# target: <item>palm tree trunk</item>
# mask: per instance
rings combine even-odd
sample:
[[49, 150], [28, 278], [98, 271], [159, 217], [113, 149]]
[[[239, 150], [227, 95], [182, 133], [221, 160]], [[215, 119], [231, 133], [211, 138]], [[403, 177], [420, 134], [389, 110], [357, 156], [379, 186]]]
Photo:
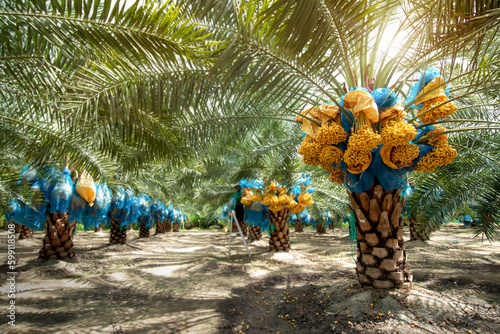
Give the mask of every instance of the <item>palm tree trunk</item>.
[[165, 227], [165, 232], [171, 232], [172, 230], [172, 222], [168, 220], [165, 219], [164, 221]]
[[180, 230], [180, 224], [176, 222], [174, 222], [173, 225], [173, 232], [179, 232]]
[[385, 191], [379, 184], [368, 191], [358, 194], [348, 192], [356, 217], [356, 225], [358, 252], [357, 263], [357, 271], [359, 282], [363, 285], [381, 288], [393, 288], [412, 281], [412, 276], [410, 272], [410, 266], [407, 262], [405, 246], [403, 239], [402, 219], [401, 215], [404, 199], [400, 198], [401, 189], [389, 191]]
[[158, 219], [156, 219], [155, 235], [156, 234], [165, 234], [166, 232], [166, 222], [165, 220], [161, 221]]
[[141, 222], [139, 226], [139, 237], [142, 238], [149, 238], [150, 236], [150, 229], [146, 227], [146, 223], [142, 222]]
[[30, 229], [24, 225], [21, 225], [20, 228], [20, 234], [19, 239], [33, 239], [34, 237], [34, 230], [32, 229]]
[[[14, 223], [14, 230], [15, 234], [20, 233], [20, 231], [21, 225], [18, 224], [12, 221], [11, 221], [13, 225]], [[6, 227], [8, 225], [7, 223]]]
[[262, 237], [262, 235], [260, 231], [260, 225], [256, 226], [249, 226], [248, 229], [248, 239], [252, 241], [255, 240], [260, 240]]
[[323, 223], [318, 222], [316, 225], [316, 232], [319, 234], [325, 234], [326, 232], [325, 224]]
[[118, 243], [122, 244], [126, 244], [127, 234], [126, 236], [127, 230], [126, 228], [120, 229], [120, 219], [117, 219], [111, 218], [110, 240], [111, 245], [112, 244], [116, 244]]
[[270, 222], [274, 228], [270, 230], [270, 238], [269, 242], [270, 246], [270, 250], [274, 250], [277, 251], [282, 250], [286, 250], [290, 249], [289, 234], [289, 208], [283, 207], [280, 211], [276, 212], [270, 211]]
[[295, 232], [303, 232], [304, 226], [303, 222], [299, 220], [298, 219], [295, 223]]
[[419, 230], [418, 227], [418, 221], [412, 214], [409, 218], [410, 238], [410, 240], [420, 240], [425, 241], [430, 239], [430, 235], [423, 230]]
[[[239, 224], [242, 232], [245, 237], [247, 234], [247, 224], [242, 221], [238, 221]], [[232, 232], [235, 233], [239, 232], [235, 222], [233, 222], [232, 225]]]
[[40, 251], [40, 257], [46, 259], [57, 259], [55, 258], [63, 259], [67, 257], [74, 258], [73, 243], [74, 232], [76, 228], [76, 222], [68, 223], [68, 213], [59, 214], [55, 213], [49, 213], [46, 218], [45, 235], [43, 248]]
[[100, 223], [97, 224], [99, 225], [94, 228], [94, 232], [101, 232], [102, 230], [102, 224]]

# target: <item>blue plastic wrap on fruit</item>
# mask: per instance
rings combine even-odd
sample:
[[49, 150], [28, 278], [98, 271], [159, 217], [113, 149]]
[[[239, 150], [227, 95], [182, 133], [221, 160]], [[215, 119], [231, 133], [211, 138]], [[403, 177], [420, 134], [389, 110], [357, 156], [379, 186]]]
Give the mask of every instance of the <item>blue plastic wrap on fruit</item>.
[[382, 158], [379, 152], [378, 148], [370, 168], [373, 166], [373, 171], [375, 171], [375, 175], [379, 181], [384, 190], [389, 190], [400, 189], [405, 187], [407, 183], [407, 175], [409, 171], [407, 168], [394, 169], [388, 166], [384, 163]]
[[295, 213], [291, 215], [290, 220], [291, 223], [295, 223], [297, 220], [297, 216]]
[[[344, 108], [343, 100], [345, 96], [344, 94], [339, 101], [340, 106], [345, 109], [341, 112], [341, 125], [344, 130], [348, 133], [350, 132], [353, 125], [354, 119], [352, 112]], [[351, 121], [346, 117], [346, 113], [348, 115]]]
[[40, 230], [44, 228], [46, 217], [46, 209], [49, 202], [45, 198], [43, 193], [44, 185], [42, 180], [37, 180], [39, 181], [35, 181], [31, 187], [31, 191], [35, 194], [35, 198], [31, 204], [32, 207], [25, 205], [25, 209], [24, 220], [23, 225], [26, 225], [29, 229]]
[[145, 224], [145, 228], [148, 229], [152, 227], [154, 221], [150, 215], [142, 215], [138, 217], [138, 222], [142, 224], [143, 223]]
[[20, 177], [21, 181], [24, 183], [28, 184], [32, 184], [36, 181], [38, 180], [38, 172], [33, 168], [29, 165], [26, 165], [21, 172]]
[[379, 110], [383, 110], [389, 107], [396, 105], [399, 101], [399, 97], [396, 93], [392, 92], [391, 93], [391, 89], [385, 88], [378, 88], [371, 92], [371, 96], [372, 96], [379, 109]]
[[422, 89], [429, 83], [433, 80], [440, 75], [440, 70], [435, 68], [428, 68], [420, 77], [417, 83], [411, 86], [404, 104], [412, 103], [410, 107], [411, 108], [421, 109], [424, 104], [414, 105], [413, 102]]
[[245, 206], [245, 220], [248, 224], [250, 226], [260, 226], [262, 225], [265, 218], [262, 211], [264, 210], [264, 206], [260, 203], [259, 202], [255, 202], [248, 206]]
[[[359, 174], [353, 174], [346, 170], [345, 171], [345, 177], [344, 179], [345, 183], [345, 187], [349, 190], [355, 193], [360, 193], [364, 192], [368, 190], [372, 187], [374, 180], [374, 173], [373, 162], [367, 169]], [[374, 149], [372, 152], [372, 160], [374, 159], [374, 155], [378, 152], [378, 149]]]
[[20, 209], [19, 204], [15, 201], [11, 199], [8, 205], [5, 213], [6, 221], [8, 222], [13, 219], [14, 215], [15, 217], [16, 212], [20, 211]]
[[303, 211], [299, 213], [298, 218], [300, 221], [304, 221], [306, 218], [308, 214], [307, 210], [303, 210]]
[[50, 193], [50, 205], [49, 209], [50, 213], [56, 213], [60, 214], [68, 212], [68, 207], [70, 203], [73, 192], [73, 182], [70, 175], [70, 171], [65, 168], [62, 174], [57, 178], [57, 182], [55, 186]]
[[111, 205], [111, 192], [108, 186], [104, 183], [100, 183], [97, 187], [96, 192], [96, 198], [93, 207], [95, 211], [99, 218], [99, 223], [103, 224], [106, 220], [107, 214], [110, 209]]
[[140, 194], [136, 200], [137, 200], [138, 208], [138, 215], [141, 216], [150, 216], [151, 214], [150, 202], [151, 202], [150, 198], [146, 195], [144, 194]]
[[19, 224], [24, 225], [25, 217], [25, 204], [17, 200], [16, 199], [17, 206], [13, 214], [12, 220], [16, 223]]
[[123, 187], [118, 187], [115, 192], [112, 193], [111, 200], [111, 205], [110, 209], [113, 210], [117, 209], [120, 210], [122, 209], [125, 203], [125, 200], [126, 196], [125, 191]]
[[76, 183], [76, 181], [73, 186], [73, 193], [70, 204], [69, 203], [68, 210], [68, 221], [70, 222], [74, 222], [81, 223], [82, 221], [82, 217], [88, 205], [88, 203], [75, 191]]
[[101, 220], [99, 216], [96, 212], [93, 206], [91, 207], [87, 205], [81, 219], [82, 224], [84, 225], [84, 229], [87, 230], [96, 228]]

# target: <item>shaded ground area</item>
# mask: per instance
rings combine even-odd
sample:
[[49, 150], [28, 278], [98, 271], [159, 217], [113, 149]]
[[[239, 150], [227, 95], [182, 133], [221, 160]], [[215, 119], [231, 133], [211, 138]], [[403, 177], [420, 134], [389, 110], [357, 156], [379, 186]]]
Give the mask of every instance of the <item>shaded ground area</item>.
[[[8, 327], [3, 305], [0, 332], [17, 333], [204, 333], [405, 333], [500, 333], [500, 281], [500, 241], [481, 245], [481, 239], [473, 239], [471, 232], [458, 225], [448, 225], [433, 235], [429, 243], [409, 242], [407, 246], [415, 281], [413, 289], [389, 291], [362, 288], [357, 283], [347, 230], [337, 230], [320, 236], [311, 231], [291, 234], [292, 251], [275, 253], [267, 252], [268, 242], [266, 238], [250, 245], [252, 257], [246, 256], [241, 240], [236, 241], [229, 261], [227, 257], [228, 235], [220, 231], [186, 231], [153, 236], [148, 239], [138, 239], [138, 231], [129, 231], [129, 245], [108, 245], [108, 232], [79, 232], [75, 239], [76, 259], [66, 261], [51, 260], [46, 262], [36, 259], [43, 235], [37, 232], [35, 240], [19, 240], [15, 254], [20, 258], [17, 265], [16, 328]], [[7, 268], [4, 264], [0, 269], [0, 304], [8, 304], [6, 278]], [[6, 260], [6, 231], [0, 233], [0, 260], [3, 265]]]

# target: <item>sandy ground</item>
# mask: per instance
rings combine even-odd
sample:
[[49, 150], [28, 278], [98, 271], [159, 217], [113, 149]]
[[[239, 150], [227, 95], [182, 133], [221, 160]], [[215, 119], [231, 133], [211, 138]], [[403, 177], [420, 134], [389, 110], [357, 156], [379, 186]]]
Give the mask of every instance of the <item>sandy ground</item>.
[[240, 333], [443, 333], [500, 333], [500, 241], [482, 244], [479, 238], [474, 239], [470, 231], [458, 225], [448, 225], [433, 235], [430, 242], [408, 242], [407, 246], [415, 282], [412, 288], [388, 291], [360, 287], [357, 283], [350, 242], [345, 229], [330, 230], [326, 235], [318, 235], [312, 231], [291, 234], [292, 250], [288, 252], [267, 252], [267, 234], [261, 241], [250, 243], [251, 257], [246, 255], [241, 239], [236, 241], [228, 260], [228, 235], [219, 230], [201, 231], [184, 231], [152, 236], [148, 239], [138, 239], [138, 231], [129, 231], [128, 245], [108, 245], [108, 232], [79, 232], [75, 238], [76, 259], [65, 261], [52, 260], [44, 262], [36, 258], [44, 236], [38, 231], [35, 240], [17, 240], [16, 315], [16, 328], [7, 325], [6, 308], [8, 303], [6, 231], [0, 232], [0, 273], [1, 333]]

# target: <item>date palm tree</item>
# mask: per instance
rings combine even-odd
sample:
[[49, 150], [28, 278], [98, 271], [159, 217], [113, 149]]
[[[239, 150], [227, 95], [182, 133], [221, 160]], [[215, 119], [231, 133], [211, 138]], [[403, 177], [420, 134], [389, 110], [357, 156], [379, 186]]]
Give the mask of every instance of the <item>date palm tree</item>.
[[[132, 170], [148, 163], [179, 165], [191, 155], [199, 156], [216, 142], [258, 128], [259, 124], [273, 120], [292, 123], [299, 112], [307, 107], [330, 102], [339, 105], [339, 98], [351, 88], [365, 87], [369, 90], [386, 87], [404, 96], [416, 73], [432, 66], [440, 68], [446, 82], [452, 85], [450, 93], [458, 104], [472, 95], [480, 96], [481, 103], [466, 106], [473, 111], [491, 103], [499, 84], [498, 60], [490, 55], [498, 51], [497, 35], [499, 11], [496, 1], [398, 1], [280, 0], [266, 1], [254, 0], [228, 1], [206, 0], [166, 1], [162, 5], [150, 2], [141, 7], [137, 3], [127, 9], [118, 1], [111, 7], [111, 1], [76, 0], [73, 6], [63, 6], [65, 1], [17, 0], [0, 13], [9, 28], [21, 26], [22, 36], [33, 32], [33, 36], [58, 52], [49, 52], [47, 69], [55, 67], [58, 90], [40, 90], [44, 95], [34, 102], [30, 100], [14, 110], [25, 114], [29, 107], [42, 119], [59, 120], [61, 125], [55, 131], [73, 140], [56, 140], [51, 121], [41, 128], [48, 141], [75, 155], [75, 159], [91, 164], [84, 148], [106, 153], [116, 158], [125, 169]], [[383, 286], [399, 285], [411, 278], [406, 266], [406, 253], [400, 234], [401, 222], [395, 220], [398, 250], [384, 250], [398, 261], [395, 275], [382, 269], [383, 276], [396, 278]], [[361, 207], [368, 214], [365, 203], [390, 195], [394, 203], [401, 201], [398, 190], [378, 188], [363, 195], [352, 194], [352, 205]], [[450, 118], [455, 131], [489, 131], [499, 126], [489, 123], [477, 125], [482, 119], [475, 114], [470, 119]], [[375, 280], [365, 275], [367, 268], [376, 273], [384, 261], [383, 256], [373, 256], [372, 262], [358, 261], [358, 272], [363, 284], [373, 285]], [[378, 240], [370, 249], [360, 249], [360, 258], [373, 248], [386, 248], [387, 238], [378, 234], [375, 221], [369, 220], [369, 227]], [[404, 41], [391, 53], [391, 43], [385, 43], [388, 31], [392, 31]], [[415, 112], [408, 104], [405, 108], [410, 122], [415, 122]], [[20, 124], [8, 117], [2, 117], [4, 124]], [[45, 109], [42, 113], [34, 106], [41, 101], [51, 101], [41, 104]], [[81, 137], [84, 145], [69, 149]], [[397, 205], [386, 207], [389, 216]], [[6, 59], [3, 67], [14, 68]], [[13, 147], [22, 140], [10, 140]], [[119, 150], [124, 146], [131, 147], [130, 151]], [[86, 169], [98, 173], [98, 167]], [[295, 125], [295, 133], [300, 134], [299, 126]]]

